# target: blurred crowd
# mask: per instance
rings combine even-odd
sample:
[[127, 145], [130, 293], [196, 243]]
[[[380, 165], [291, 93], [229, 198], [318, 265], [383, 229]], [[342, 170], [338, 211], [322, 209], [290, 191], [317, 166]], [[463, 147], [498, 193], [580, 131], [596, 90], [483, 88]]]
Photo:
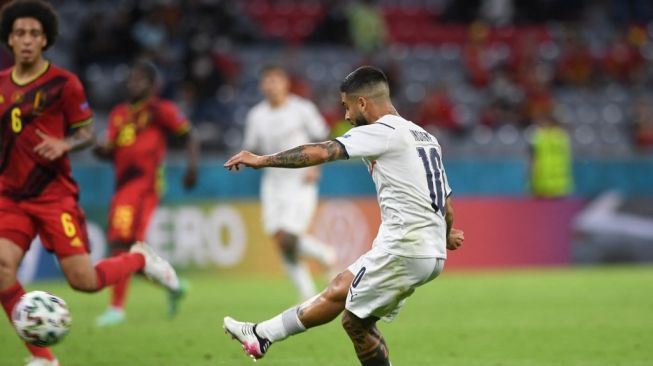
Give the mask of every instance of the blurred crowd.
[[[623, 150], [635, 154], [653, 150], [653, 2], [646, 0], [407, 0], [346, 0], [144, 0], [138, 1], [116, 0], [53, 0], [62, 15], [62, 40], [50, 58], [76, 71], [86, 86], [100, 124], [103, 114], [124, 95], [121, 90], [129, 62], [141, 57], [152, 59], [161, 70], [161, 94], [176, 101], [203, 132], [204, 144], [218, 153], [239, 148], [244, 111], [258, 100], [255, 64], [282, 61], [293, 75], [293, 91], [315, 100], [337, 133], [345, 129], [336, 88], [346, 72], [363, 63], [375, 63], [387, 71], [398, 107], [405, 116], [455, 141], [474, 140], [507, 128], [520, 136], [540, 119], [557, 119], [580, 143], [587, 143], [589, 135], [595, 136], [595, 144], [614, 140], [614, 132], [624, 135]], [[331, 58], [304, 56], [312, 52], [340, 58], [335, 64]], [[482, 142], [475, 152], [483, 154]]]

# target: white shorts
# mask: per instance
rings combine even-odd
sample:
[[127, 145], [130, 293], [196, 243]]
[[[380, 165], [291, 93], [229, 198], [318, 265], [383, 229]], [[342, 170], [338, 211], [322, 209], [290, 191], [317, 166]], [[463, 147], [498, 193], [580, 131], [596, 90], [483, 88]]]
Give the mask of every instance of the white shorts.
[[380, 318], [386, 321], [391, 321], [398, 313], [408, 297], [414, 292], [416, 288], [436, 278], [443, 271], [445, 259], [441, 258], [416, 258], [404, 257], [390, 254], [378, 248], [374, 247], [355, 261], [348, 269], [354, 276], [346, 302], [346, 309], [362, 319], [372, 316]]
[[281, 230], [297, 235], [304, 233], [308, 228], [312, 220], [318, 201], [318, 188], [316, 184], [309, 184], [299, 183], [291, 184], [280, 182], [276, 180], [263, 180], [261, 187], [262, 215], [262, 219], [265, 232], [269, 235], [272, 235], [278, 231]]

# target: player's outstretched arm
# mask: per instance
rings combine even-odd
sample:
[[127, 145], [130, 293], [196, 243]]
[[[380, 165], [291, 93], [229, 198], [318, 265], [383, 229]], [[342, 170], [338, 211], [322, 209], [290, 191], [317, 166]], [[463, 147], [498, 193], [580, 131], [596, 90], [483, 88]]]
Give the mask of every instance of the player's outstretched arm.
[[38, 145], [34, 147], [34, 151], [41, 156], [51, 161], [59, 158], [70, 151], [73, 151], [81, 149], [91, 145], [95, 139], [93, 124], [90, 124], [77, 128], [73, 134], [62, 139], [57, 138], [49, 135], [38, 129], [35, 133], [43, 140]]
[[260, 156], [247, 151], [242, 151], [229, 159], [224, 165], [229, 170], [235, 169], [239, 170], [241, 165], [251, 167], [255, 169], [269, 167], [294, 168], [299, 168], [317, 165], [336, 160], [346, 159], [348, 156], [344, 147], [338, 142], [332, 140], [323, 142], [303, 145], [271, 155]]

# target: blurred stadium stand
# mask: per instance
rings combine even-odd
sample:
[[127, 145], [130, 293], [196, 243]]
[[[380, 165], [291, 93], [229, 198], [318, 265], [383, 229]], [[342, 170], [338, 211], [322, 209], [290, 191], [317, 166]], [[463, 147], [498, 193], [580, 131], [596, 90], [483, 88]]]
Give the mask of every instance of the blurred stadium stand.
[[[137, 57], [149, 57], [157, 61], [163, 76], [162, 95], [176, 100], [198, 127], [206, 152], [227, 153], [239, 149], [246, 110], [259, 100], [257, 73], [268, 62], [284, 63], [294, 75], [296, 92], [314, 99], [331, 124], [341, 119], [337, 87], [344, 75], [358, 64], [371, 63], [381, 66], [390, 76], [395, 100], [403, 114], [437, 133], [450, 156], [520, 156], [526, 152], [531, 125], [537, 118], [555, 117], [571, 132], [576, 157], [631, 157], [650, 154], [653, 147], [653, 109], [645, 105], [653, 105], [653, 6], [650, 1], [509, 1], [397, 0], [361, 1], [362, 5], [379, 10], [385, 25], [385, 43], [363, 50], [354, 46], [349, 33], [352, 2], [308, 0], [302, 1], [276, 0], [109, 1], [53, 0], [61, 15], [61, 39], [48, 56], [54, 61], [77, 72], [85, 84], [101, 131], [106, 123], [106, 115], [111, 105], [120, 100], [128, 63]], [[436, 115], [431, 121], [417, 121], [418, 112], [436, 89], [443, 93], [443, 101], [452, 105], [446, 122]], [[5, 67], [10, 62], [6, 52], [1, 59]]]

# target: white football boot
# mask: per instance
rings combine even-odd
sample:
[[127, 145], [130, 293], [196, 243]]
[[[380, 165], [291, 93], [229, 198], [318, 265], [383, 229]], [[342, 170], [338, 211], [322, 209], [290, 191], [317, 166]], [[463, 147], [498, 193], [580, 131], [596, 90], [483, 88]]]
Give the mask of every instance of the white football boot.
[[176, 272], [169, 262], [164, 259], [154, 252], [154, 251], [150, 246], [143, 242], [137, 242], [131, 246], [130, 251], [132, 253], [139, 253], [143, 255], [145, 259], [145, 265], [142, 272], [151, 280], [161, 285], [172, 292], [176, 292], [180, 290], [180, 284]]
[[269, 339], [259, 337], [256, 333], [256, 324], [237, 321], [230, 317], [225, 317], [223, 321], [223, 328], [227, 334], [231, 335], [231, 338], [236, 340], [241, 344], [244, 351], [249, 356], [255, 361], [263, 357], [272, 343]]

